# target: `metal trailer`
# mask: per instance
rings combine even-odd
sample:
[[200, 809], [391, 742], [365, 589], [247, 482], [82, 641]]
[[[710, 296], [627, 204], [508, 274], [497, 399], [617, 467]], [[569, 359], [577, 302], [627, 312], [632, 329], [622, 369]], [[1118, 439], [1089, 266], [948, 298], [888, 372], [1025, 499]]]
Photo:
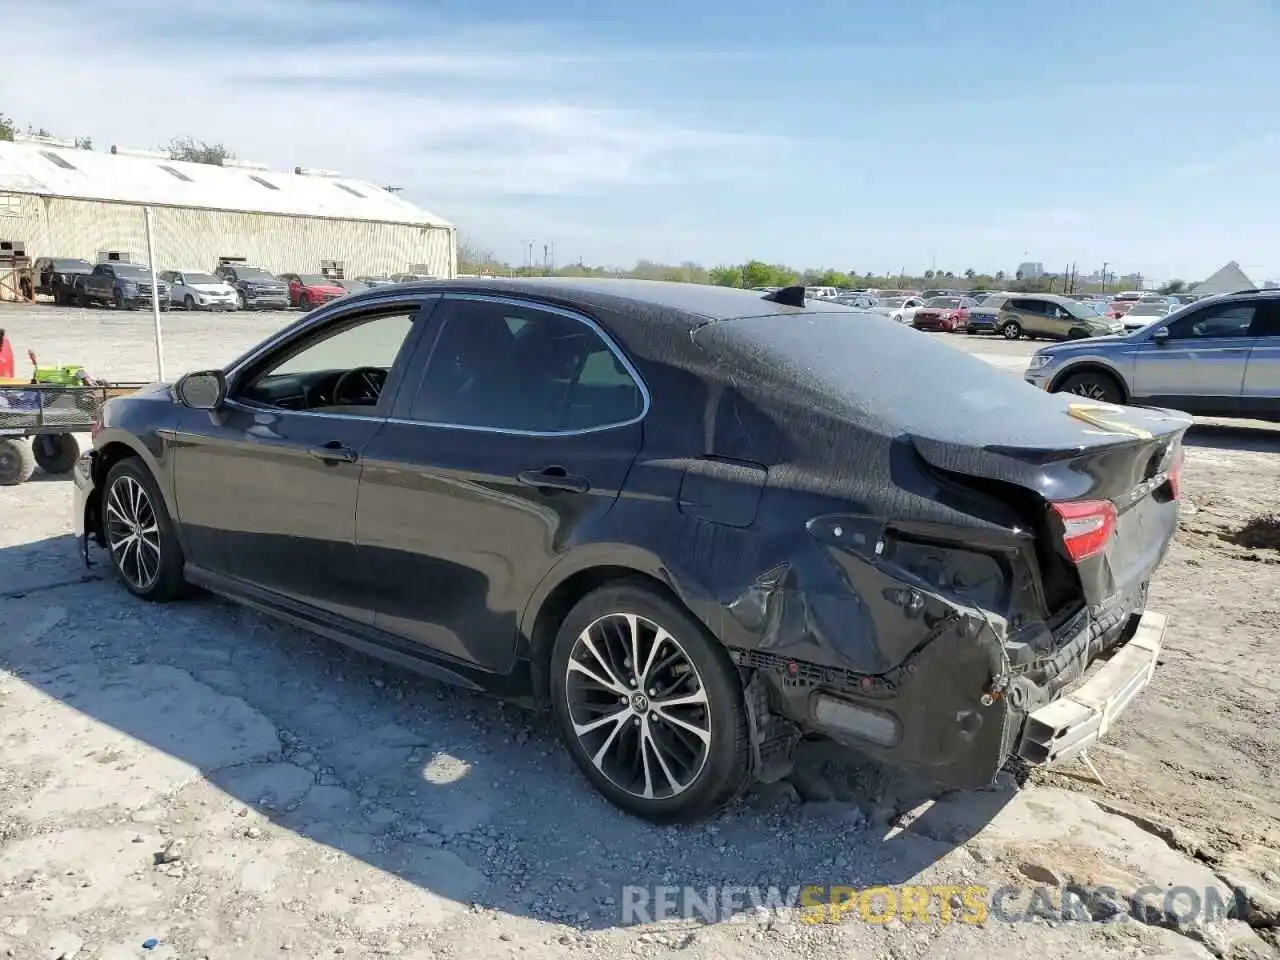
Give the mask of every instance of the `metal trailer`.
[[0, 384], [0, 486], [18, 485], [29, 479], [37, 465], [48, 473], [56, 475], [70, 473], [80, 455], [80, 446], [74, 434], [91, 431], [101, 407], [110, 398], [134, 393], [145, 384], [99, 383], [73, 386], [36, 383], [14, 383]]

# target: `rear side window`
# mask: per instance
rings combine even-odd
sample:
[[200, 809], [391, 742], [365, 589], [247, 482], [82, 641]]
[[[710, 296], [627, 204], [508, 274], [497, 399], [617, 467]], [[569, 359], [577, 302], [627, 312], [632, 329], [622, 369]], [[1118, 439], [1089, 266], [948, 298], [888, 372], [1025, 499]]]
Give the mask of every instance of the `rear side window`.
[[590, 323], [568, 314], [535, 306], [494, 300], [447, 298], [438, 310], [444, 317], [410, 414], [411, 420], [438, 425], [530, 433], [557, 433], [590, 430], [632, 422], [643, 413], [644, 395], [630, 369]]
[[1249, 335], [1256, 309], [1253, 304], [1229, 304], [1198, 310], [1180, 317], [1169, 325], [1169, 335], [1171, 339], [1186, 339], [1232, 337], [1244, 337]]

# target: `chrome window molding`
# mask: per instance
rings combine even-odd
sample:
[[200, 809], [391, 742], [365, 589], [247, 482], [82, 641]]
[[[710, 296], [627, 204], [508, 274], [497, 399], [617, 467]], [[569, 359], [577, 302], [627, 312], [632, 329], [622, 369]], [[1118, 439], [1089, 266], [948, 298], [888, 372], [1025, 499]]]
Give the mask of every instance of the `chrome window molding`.
[[[388, 418], [389, 422], [405, 425], [415, 425], [469, 432], [528, 437], [566, 437], [586, 435], [628, 427], [644, 420], [651, 407], [651, 395], [645, 382], [634, 365], [614, 340], [596, 321], [582, 313], [566, 308], [518, 297], [464, 292], [444, 292], [444, 300], [454, 300], [493, 303], [556, 314], [585, 325], [595, 334], [622, 365], [640, 392], [642, 403], [640, 413], [626, 420], [572, 430], [552, 431], [538, 431], [489, 426], [459, 424], [403, 418]], [[429, 356], [425, 372], [429, 375], [431, 358]]]
[[411, 307], [417, 312], [441, 296], [437, 293], [410, 293], [397, 291], [361, 300], [357, 303], [343, 302], [346, 298], [338, 298], [318, 308], [310, 315], [284, 328], [233, 362], [223, 371], [229, 386], [235, 385], [235, 381], [241, 373], [277, 347], [292, 339], [306, 336], [316, 327], [334, 320], [349, 313], [354, 316], [370, 308], [393, 307], [398, 306]]
[[[403, 426], [426, 427], [484, 434], [544, 438], [573, 437], [624, 428], [642, 422], [651, 408], [651, 395], [645, 382], [634, 365], [608, 333], [589, 317], [565, 308], [515, 297], [457, 292], [439, 294], [376, 298], [356, 304], [344, 304], [341, 310], [329, 311], [298, 328], [283, 331], [237, 362], [227, 373], [229, 383], [234, 374], [255, 362], [276, 346], [296, 336], [304, 336], [316, 325], [332, 320], [340, 312], [359, 312], [367, 306], [390, 306], [420, 303], [439, 298], [496, 303], [557, 314], [581, 323], [591, 329], [622, 364], [639, 390], [642, 398], [642, 409], [636, 416], [623, 421], [565, 431], [535, 431], [394, 417], [295, 410], [249, 404], [229, 398], [224, 403], [234, 409], [253, 415], [282, 415], [331, 418], [338, 421], [380, 422]], [[430, 357], [426, 369], [430, 370]]]

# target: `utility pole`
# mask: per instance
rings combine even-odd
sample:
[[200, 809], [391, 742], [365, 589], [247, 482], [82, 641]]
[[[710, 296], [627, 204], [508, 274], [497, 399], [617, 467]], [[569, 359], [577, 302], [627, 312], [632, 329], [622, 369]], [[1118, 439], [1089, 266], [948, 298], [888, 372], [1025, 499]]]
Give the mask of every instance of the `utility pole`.
[[1102, 287], [1104, 293], [1108, 290], [1108, 269], [1109, 263], [1104, 261], [1101, 272], [1102, 276]]

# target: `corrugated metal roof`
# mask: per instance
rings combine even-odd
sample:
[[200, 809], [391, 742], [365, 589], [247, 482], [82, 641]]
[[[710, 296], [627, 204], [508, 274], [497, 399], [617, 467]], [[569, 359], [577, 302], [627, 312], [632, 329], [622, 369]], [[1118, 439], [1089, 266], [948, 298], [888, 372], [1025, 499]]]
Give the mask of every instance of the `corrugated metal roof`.
[[367, 181], [341, 177], [319, 176], [156, 159], [42, 145], [0, 141], [0, 192], [179, 207], [449, 227], [450, 223]]

